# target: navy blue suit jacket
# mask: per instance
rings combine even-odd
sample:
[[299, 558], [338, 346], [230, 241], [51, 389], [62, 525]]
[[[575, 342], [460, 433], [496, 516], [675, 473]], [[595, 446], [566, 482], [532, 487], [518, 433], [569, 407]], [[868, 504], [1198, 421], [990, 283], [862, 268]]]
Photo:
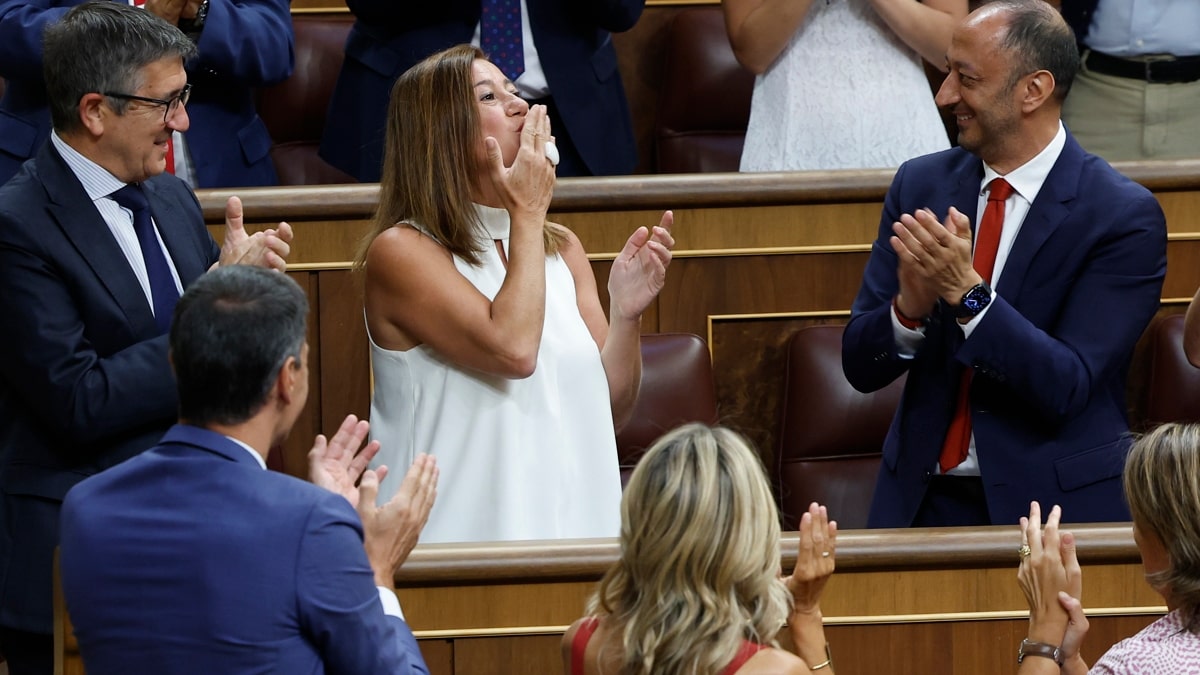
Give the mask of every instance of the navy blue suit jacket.
[[211, 674], [218, 673], [428, 673], [414, 638], [404, 621], [384, 614], [366, 555], [359, 517], [344, 497], [289, 476], [264, 470], [243, 448], [220, 434], [181, 424], [172, 428], [156, 447], [71, 489], [63, 506], [60, 567], [65, 597], [88, 675], [139, 673]]
[[[389, 0], [347, 0], [347, 4], [357, 18], [347, 40], [345, 61], [331, 100], [320, 154], [329, 163], [367, 183], [380, 179], [387, 107], [392, 83], [411, 66], [439, 50], [470, 41], [481, 12], [480, 0], [439, 0], [435, 2], [399, 3]], [[593, 175], [631, 174], [637, 162], [636, 144], [610, 33], [629, 30], [636, 23], [644, 7], [644, 0], [526, 0], [534, 39], [551, 94], [577, 150]]]
[[[158, 333], [147, 298], [111, 232], [79, 182], [50, 143], [0, 190], [0, 313], [6, 324], [0, 335], [0, 457], [0, 625], [35, 632], [52, 632], [51, 559], [58, 540], [58, 511], [65, 493], [77, 482], [153, 446], [177, 416], [177, 396], [167, 357], [167, 337]], [[204, 224], [199, 204], [187, 186], [173, 176], [162, 175], [142, 183], [156, 223], [185, 288], [218, 260], [219, 251]]]
[[907, 384], [887, 437], [869, 521], [871, 527], [909, 527], [921, 503], [953, 413], [961, 368], [974, 368], [969, 405], [990, 518], [994, 524], [1015, 524], [1032, 500], [1062, 505], [1068, 521], [1127, 521], [1119, 479], [1129, 445], [1125, 395], [1126, 375], [1133, 347], [1159, 305], [1166, 262], [1166, 222], [1155, 197], [1095, 156], [1085, 153], [1069, 134], [1066, 145], [1031, 207], [1016, 238], [996, 288], [997, 297], [967, 340], [949, 309], [942, 302], [929, 321], [925, 340], [913, 360], [899, 358], [891, 324], [891, 301], [898, 291], [897, 258], [889, 244], [892, 222], [925, 206], [942, 217], [952, 205], [967, 215], [976, 215], [983, 171], [980, 159], [959, 148], [911, 160], [900, 167], [887, 195], [879, 231], [843, 339], [843, 367], [848, 380], [860, 391], [877, 391], [907, 370]]
[[[254, 88], [282, 81], [291, 74], [294, 60], [294, 43], [289, 0], [210, 0], [206, 22], [197, 44], [198, 56], [186, 65], [193, 91], [186, 109], [192, 123], [185, 136], [193, 163], [197, 188], [275, 185], [278, 181], [269, 153], [272, 142], [268, 131], [256, 112]], [[8, 84], [0, 105], [0, 185], [10, 178], [47, 140], [51, 126], [44, 82], [41, 36], [45, 28], [83, 0], [0, 0], [0, 74]]]

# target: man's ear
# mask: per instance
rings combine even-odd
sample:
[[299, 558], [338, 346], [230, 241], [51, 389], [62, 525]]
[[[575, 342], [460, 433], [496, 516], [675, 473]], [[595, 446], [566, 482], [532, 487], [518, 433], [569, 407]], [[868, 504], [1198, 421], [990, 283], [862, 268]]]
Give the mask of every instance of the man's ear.
[[106, 97], [98, 93], [87, 93], [80, 99], [77, 110], [82, 126], [87, 129], [90, 134], [97, 137], [103, 134], [105, 122], [115, 113], [106, 104]]
[[300, 372], [295, 356], [289, 356], [282, 365], [278, 371], [274, 388], [280, 402], [285, 405], [291, 405], [295, 396], [295, 390]]
[[1039, 70], [1027, 76], [1027, 81], [1024, 86], [1021, 104], [1023, 112], [1027, 114], [1035, 111], [1043, 105], [1053, 96], [1056, 85], [1054, 77], [1048, 70]]

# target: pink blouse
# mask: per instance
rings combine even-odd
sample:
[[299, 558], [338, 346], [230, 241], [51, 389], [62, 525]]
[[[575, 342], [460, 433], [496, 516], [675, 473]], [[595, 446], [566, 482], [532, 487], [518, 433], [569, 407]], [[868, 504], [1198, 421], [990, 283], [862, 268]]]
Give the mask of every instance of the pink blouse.
[[1176, 610], [1167, 614], [1135, 635], [1116, 644], [1102, 657], [1089, 672], [1090, 675], [1200, 675], [1200, 636], [1183, 631], [1183, 621]]

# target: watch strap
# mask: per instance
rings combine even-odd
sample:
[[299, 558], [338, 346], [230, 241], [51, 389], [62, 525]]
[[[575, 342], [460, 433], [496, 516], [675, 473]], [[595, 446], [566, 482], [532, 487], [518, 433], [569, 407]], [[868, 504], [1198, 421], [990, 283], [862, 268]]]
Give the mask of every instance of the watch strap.
[[1023, 639], [1018, 650], [1018, 663], [1023, 662], [1024, 658], [1028, 656], [1037, 656], [1047, 658], [1053, 660], [1057, 665], [1061, 667], [1064, 661], [1060, 647], [1040, 642], [1031, 641], [1027, 639]]
[[198, 8], [196, 16], [190, 19], [180, 19], [178, 26], [181, 31], [188, 35], [193, 37], [199, 35], [205, 25], [209, 8], [209, 0], [203, 0]]

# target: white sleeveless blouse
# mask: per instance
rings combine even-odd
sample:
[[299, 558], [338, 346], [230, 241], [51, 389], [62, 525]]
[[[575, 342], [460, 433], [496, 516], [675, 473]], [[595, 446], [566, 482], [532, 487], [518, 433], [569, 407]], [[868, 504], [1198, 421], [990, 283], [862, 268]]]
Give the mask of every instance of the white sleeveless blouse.
[[[381, 503], [393, 495], [417, 452], [435, 454], [440, 470], [436, 501], [420, 540], [424, 543], [603, 537], [618, 535], [621, 489], [608, 386], [599, 351], [578, 310], [573, 277], [562, 257], [547, 255], [545, 322], [535, 370], [528, 379], [509, 379], [455, 366], [425, 344], [403, 352], [383, 349], [370, 340], [374, 386], [370, 421], [372, 438], [382, 442], [376, 464], [388, 464], [390, 471], [380, 490]], [[483, 294], [493, 300], [505, 278], [506, 268], [492, 240], [501, 241], [507, 258], [510, 220], [506, 210], [477, 206], [486, 232], [482, 266], [475, 267], [455, 256], [455, 268]]]

